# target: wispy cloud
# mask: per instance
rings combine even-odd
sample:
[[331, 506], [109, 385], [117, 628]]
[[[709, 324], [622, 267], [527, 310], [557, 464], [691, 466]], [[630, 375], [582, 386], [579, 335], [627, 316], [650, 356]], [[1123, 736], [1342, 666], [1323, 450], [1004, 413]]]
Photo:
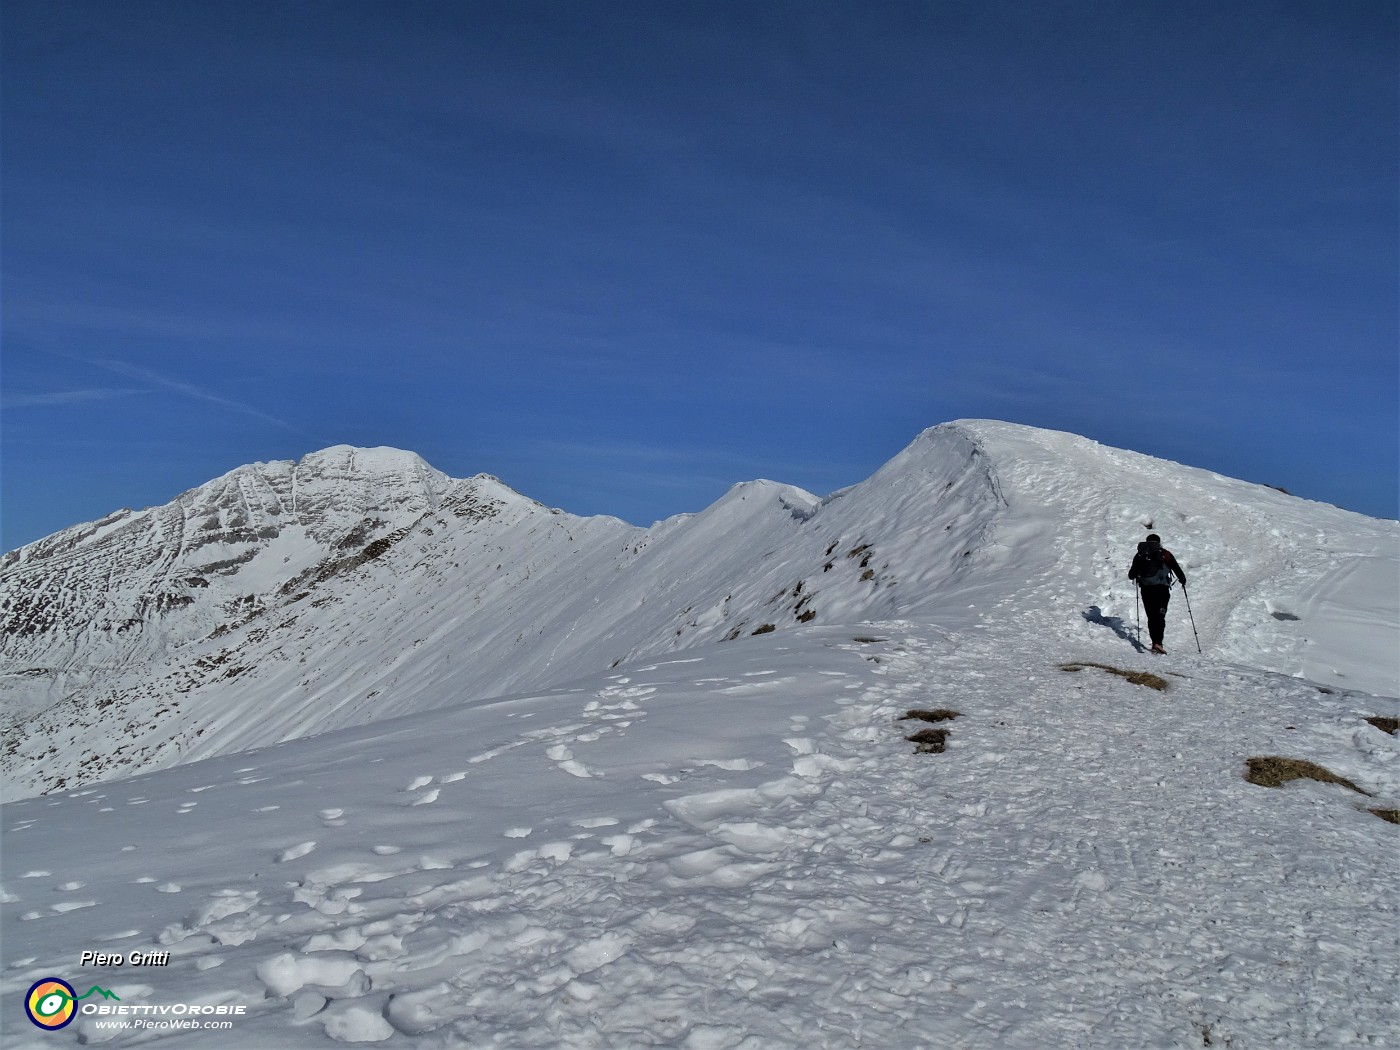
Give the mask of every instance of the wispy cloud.
[[149, 392], [138, 388], [90, 388], [35, 394], [23, 394], [0, 398], [0, 408], [6, 410], [39, 407], [62, 406], [114, 399]]
[[112, 359], [74, 358], [92, 366], [102, 368], [119, 375], [144, 382], [155, 388], [165, 390], [193, 399], [207, 402], [272, 423], [278, 426], [305, 436], [305, 431], [291, 423], [249, 404], [214, 393], [201, 387], [147, 368]]

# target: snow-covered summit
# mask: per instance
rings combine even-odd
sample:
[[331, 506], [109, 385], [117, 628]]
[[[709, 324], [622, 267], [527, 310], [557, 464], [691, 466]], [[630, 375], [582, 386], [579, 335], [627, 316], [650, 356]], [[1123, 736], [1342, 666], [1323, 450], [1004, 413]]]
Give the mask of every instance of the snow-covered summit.
[[[1400, 670], [1370, 656], [1396, 623], [1397, 526], [1071, 435], [993, 421], [963, 420], [928, 429], [867, 480], [824, 499], [770, 480], [739, 483], [707, 509], [641, 530], [612, 518], [582, 518], [545, 508], [488, 475], [452, 480], [407, 451], [337, 446], [291, 461], [244, 466], [153, 509], [75, 527], [6, 556], [0, 582], [0, 699], [11, 742], [3, 762], [12, 792], [52, 789], [441, 706], [448, 698], [533, 689], [637, 659], [811, 625], [913, 617], [950, 626], [1014, 614], [1044, 627], [1087, 616], [1130, 623], [1136, 609], [1123, 571], [1135, 543], [1151, 530], [1161, 534], [1189, 572], [1196, 625], [1213, 650], [1251, 665], [1393, 695], [1400, 692]], [[51, 741], [75, 724], [72, 744], [55, 750]]]

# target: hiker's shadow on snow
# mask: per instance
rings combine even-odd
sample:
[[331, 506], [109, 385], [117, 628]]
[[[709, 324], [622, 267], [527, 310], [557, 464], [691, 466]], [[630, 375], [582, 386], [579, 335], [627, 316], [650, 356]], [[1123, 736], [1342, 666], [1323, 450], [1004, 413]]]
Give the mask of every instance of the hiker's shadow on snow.
[[1122, 618], [1105, 616], [1099, 606], [1092, 606], [1081, 615], [1090, 623], [1111, 628], [1119, 637], [1128, 642], [1139, 652], [1145, 651], [1133, 630], [1129, 629]]

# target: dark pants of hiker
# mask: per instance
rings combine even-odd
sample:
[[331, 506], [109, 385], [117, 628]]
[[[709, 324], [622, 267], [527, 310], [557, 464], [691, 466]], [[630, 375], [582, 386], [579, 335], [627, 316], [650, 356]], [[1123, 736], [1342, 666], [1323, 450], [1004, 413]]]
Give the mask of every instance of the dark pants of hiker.
[[1160, 646], [1164, 639], [1166, 613], [1170, 599], [1170, 586], [1145, 585], [1140, 587], [1141, 599], [1147, 618], [1150, 638], [1152, 643]]

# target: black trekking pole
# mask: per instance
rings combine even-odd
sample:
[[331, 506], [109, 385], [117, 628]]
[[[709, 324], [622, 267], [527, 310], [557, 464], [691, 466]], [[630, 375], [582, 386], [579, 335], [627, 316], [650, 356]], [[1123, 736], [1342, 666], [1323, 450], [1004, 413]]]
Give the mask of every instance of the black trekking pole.
[[1136, 644], [1139, 651], [1142, 649], [1141, 642], [1141, 608], [1140, 585], [1135, 579], [1135, 594], [1136, 600], [1135, 604], [1136, 612]]
[[1202, 652], [1201, 646], [1189, 600], [1189, 593], [1183, 581], [1182, 588], [1188, 609], [1188, 615], [1190, 618], [1198, 650], [1198, 654]]

